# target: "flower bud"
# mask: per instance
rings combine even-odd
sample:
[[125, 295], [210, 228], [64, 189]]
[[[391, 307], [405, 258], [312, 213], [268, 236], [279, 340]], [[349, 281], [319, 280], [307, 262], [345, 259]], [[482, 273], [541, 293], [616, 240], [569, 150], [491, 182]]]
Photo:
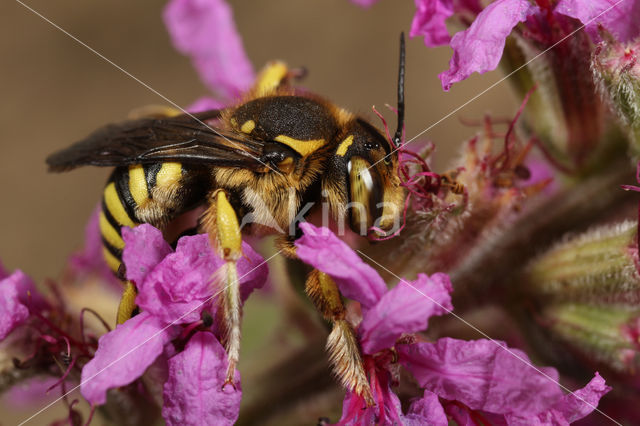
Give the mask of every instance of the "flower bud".
[[638, 63], [640, 48], [640, 39], [627, 43], [620, 43], [610, 37], [599, 44], [592, 58], [592, 67], [594, 78], [604, 98], [618, 116], [624, 126], [628, 128], [632, 153], [637, 157], [640, 153], [640, 63]]
[[592, 166], [594, 161], [600, 160], [605, 139], [606, 125], [603, 105], [597, 93], [592, 77], [589, 63], [593, 47], [586, 33], [578, 31], [562, 43], [557, 44], [557, 34], [569, 34], [575, 23], [559, 16], [553, 22], [535, 26], [526, 34], [514, 33], [507, 41], [501, 65], [508, 74], [514, 73], [510, 80], [522, 97], [536, 84], [536, 89], [528, 103], [525, 116], [526, 124], [540, 140], [543, 147], [554, 160], [569, 170], [578, 171]]
[[543, 302], [585, 302], [595, 305], [615, 304], [633, 306], [640, 302], [640, 277], [637, 267], [638, 256], [636, 243], [637, 227], [636, 222], [626, 221], [619, 224], [598, 227], [578, 236], [571, 237], [553, 247], [530, 263], [525, 272], [525, 290]]
[[638, 271], [637, 221], [625, 221], [617, 224], [600, 226], [584, 233], [566, 238], [535, 259], [524, 270], [523, 289], [530, 298], [531, 306], [537, 306], [535, 312], [536, 324], [545, 328], [552, 342], [559, 342], [569, 348], [577, 357], [621, 373], [635, 372], [640, 365], [640, 275]]
[[595, 306], [584, 304], [569, 304], [553, 305], [543, 310], [540, 316], [543, 323], [548, 324], [550, 331], [556, 340], [560, 340], [582, 356], [602, 364], [620, 373], [631, 372], [636, 372], [640, 364], [640, 342], [639, 338], [640, 324], [640, 309], [631, 310], [621, 309], [617, 306]]

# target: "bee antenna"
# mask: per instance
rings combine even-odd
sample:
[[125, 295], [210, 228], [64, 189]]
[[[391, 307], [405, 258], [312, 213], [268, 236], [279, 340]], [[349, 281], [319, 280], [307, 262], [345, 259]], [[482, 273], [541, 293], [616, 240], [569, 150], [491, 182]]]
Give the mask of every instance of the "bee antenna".
[[404, 32], [402, 32], [400, 36], [400, 51], [399, 62], [398, 83], [397, 92], [398, 96], [397, 111], [398, 126], [393, 139], [394, 144], [398, 147], [401, 145], [404, 122], [404, 88], [405, 66], [405, 45]]

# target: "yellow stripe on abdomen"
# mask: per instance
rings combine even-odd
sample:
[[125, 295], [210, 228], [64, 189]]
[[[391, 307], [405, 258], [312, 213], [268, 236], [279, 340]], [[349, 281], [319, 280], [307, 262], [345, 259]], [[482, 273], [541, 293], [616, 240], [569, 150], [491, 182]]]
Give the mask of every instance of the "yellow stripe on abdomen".
[[146, 179], [144, 170], [142, 165], [129, 166], [129, 188], [131, 195], [138, 206], [143, 205], [149, 198]]
[[124, 242], [122, 238], [117, 231], [108, 220], [103, 211], [101, 211], [99, 218], [99, 226], [101, 233], [104, 239], [112, 246], [117, 249], [124, 249]]
[[175, 162], [164, 162], [161, 168], [158, 172], [156, 178], [156, 187], [164, 187], [173, 185], [179, 182], [182, 176], [182, 164]]
[[121, 262], [121, 261], [108, 250], [108, 248], [103, 246], [103, 256], [107, 264], [111, 270], [115, 273], [117, 273], [119, 269]]
[[124, 226], [134, 227], [136, 225], [131, 218], [130, 218], [121, 202], [116, 190], [115, 183], [111, 181], [106, 187], [104, 191], [104, 201], [105, 205], [109, 212], [118, 223]]

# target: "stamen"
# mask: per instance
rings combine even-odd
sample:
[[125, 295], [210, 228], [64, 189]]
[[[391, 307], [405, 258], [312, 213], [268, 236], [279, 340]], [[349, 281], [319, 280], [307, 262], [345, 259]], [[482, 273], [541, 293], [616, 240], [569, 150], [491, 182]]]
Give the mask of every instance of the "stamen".
[[47, 387], [46, 393], [47, 393], [58, 386], [65, 381], [71, 371], [75, 365], [76, 361], [77, 361], [77, 357], [72, 357], [71, 361], [60, 379], [58, 380], [48, 388]]
[[81, 341], [84, 346], [86, 343], [84, 325], [84, 312], [88, 312], [94, 315], [94, 317], [98, 319], [108, 332], [110, 332], [111, 328], [105, 320], [94, 310], [90, 308], [84, 307], [86, 308], [81, 309], [80, 313], [79, 324], [81, 332]]

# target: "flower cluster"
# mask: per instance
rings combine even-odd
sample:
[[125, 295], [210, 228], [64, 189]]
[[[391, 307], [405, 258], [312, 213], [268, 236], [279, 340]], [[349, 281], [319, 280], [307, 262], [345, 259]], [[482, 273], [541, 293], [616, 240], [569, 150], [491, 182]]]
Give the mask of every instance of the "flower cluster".
[[[448, 70], [439, 75], [444, 89], [449, 90], [452, 85], [467, 78], [474, 72], [483, 73], [495, 69], [501, 59], [507, 38], [519, 23], [524, 23], [523, 35], [536, 41], [545, 41], [547, 46], [551, 46], [578, 28], [570, 19], [576, 19], [585, 26], [588, 33], [595, 41], [599, 41], [598, 27], [603, 27], [624, 42], [636, 37], [640, 31], [640, 15], [632, 0], [624, 0], [613, 4], [609, 1], [559, 0], [561, 1], [495, 0], [483, 9], [480, 1], [416, 0], [417, 11], [412, 23], [410, 36], [423, 36], [426, 45], [432, 47], [449, 44], [454, 51]], [[467, 30], [458, 32], [451, 38], [445, 22], [455, 15], [465, 23], [470, 17], [473, 21]], [[553, 38], [542, 37], [542, 32], [557, 30]]]
[[[162, 391], [163, 415], [168, 424], [172, 424], [223, 421], [233, 423], [238, 416], [241, 391], [239, 375], [236, 371], [236, 387], [224, 386], [227, 367], [226, 353], [219, 341], [221, 337], [214, 327], [216, 300], [222, 289], [216, 289], [215, 274], [225, 263], [211, 248], [208, 237], [204, 234], [181, 237], [174, 253], [160, 231], [148, 225], [141, 225], [131, 230], [123, 229], [125, 244], [123, 260], [127, 270], [127, 279], [136, 284], [138, 291], [136, 302], [140, 309], [140, 313], [100, 338], [98, 348], [93, 358], [82, 370], [82, 394], [92, 404], [105, 404], [107, 390], [127, 385], [139, 378], [155, 361], [158, 377], [166, 377]], [[243, 244], [245, 256], [237, 262], [241, 298], [243, 302], [254, 289], [261, 287], [266, 282], [267, 268], [262, 258], [248, 245]]]
[[[426, 330], [430, 317], [451, 313], [451, 282], [446, 274], [419, 275], [415, 281], [402, 280], [389, 291], [382, 278], [329, 230], [306, 223], [301, 225], [305, 235], [296, 242], [298, 256], [304, 261], [332, 277], [344, 295], [361, 303], [361, 317], [357, 326], [359, 340], [376, 405], [369, 407], [361, 396], [348, 392], [344, 401], [341, 425], [376, 424], [423, 424], [446, 425], [448, 415], [460, 424], [462, 419], [499, 419], [510, 424], [525, 424], [532, 418], [537, 418], [540, 424], [570, 423], [592, 412], [600, 397], [610, 390], [598, 373], [585, 388], [572, 395], [563, 395], [557, 383], [558, 373], [552, 368], [536, 368], [522, 351], [508, 347], [502, 342], [482, 339], [473, 341], [445, 338], [431, 342], [414, 333]], [[409, 371], [420, 386], [422, 394], [412, 402], [407, 413], [402, 412], [400, 401], [391, 388], [398, 385], [400, 365]]]
[[[423, 36], [426, 46], [450, 45], [454, 52], [449, 64], [449, 69], [439, 74], [444, 90], [449, 90], [454, 83], [467, 79], [474, 72], [483, 73], [495, 69], [501, 61], [515, 87], [524, 94], [536, 83], [539, 89], [533, 97], [528, 113], [531, 117], [529, 122], [547, 151], [566, 168], [578, 170], [588, 168], [611, 148], [612, 143], [606, 139], [611, 130], [607, 117], [607, 108], [600, 100], [592, 75], [590, 62], [594, 44], [600, 42], [602, 31], [624, 44], [638, 35], [639, 12], [633, 0], [623, 0], [619, 2], [567, 0], [554, 1], [504, 0], [492, 1], [484, 9], [479, 1], [418, 0], [411, 31], [411, 36]], [[450, 36], [445, 23], [451, 19], [468, 28]]]
[[[404, 221], [399, 237], [355, 251], [328, 229], [301, 222], [302, 235], [295, 243], [295, 254], [306, 266], [326, 274], [349, 301], [339, 320], [352, 326], [373, 402], [353, 390], [322, 389], [314, 375], [299, 377], [293, 389], [311, 393], [316, 403], [328, 394], [342, 402], [338, 425], [501, 424], [565, 425], [586, 417], [603, 403], [625, 419], [638, 420], [637, 408], [619, 403], [637, 396], [640, 353], [640, 260], [636, 221], [618, 221], [631, 210], [619, 185], [629, 179], [627, 146], [635, 157], [640, 150], [640, 80], [637, 63], [640, 10], [634, 1], [534, 0], [417, 0], [410, 36], [421, 36], [428, 47], [448, 45], [454, 50], [448, 69], [440, 75], [444, 91], [475, 73], [491, 71], [502, 61], [523, 101], [513, 118], [484, 117], [477, 135], [467, 142], [449, 172], [434, 172], [429, 157], [436, 147], [431, 141], [399, 147], [398, 173], [406, 194]], [[49, 389], [59, 388], [65, 399], [70, 386], [77, 386], [90, 406], [116, 422], [147, 423], [160, 415], [168, 425], [231, 424], [238, 420], [243, 392], [238, 371], [232, 386], [227, 381], [228, 358], [224, 347], [225, 331], [218, 309], [224, 260], [211, 248], [209, 235], [183, 236], [171, 247], [160, 230], [148, 225], [122, 229], [125, 278], [137, 288], [135, 316], [112, 329], [94, 306], [78, 308], [72, 300], [78, 284], [96, 295], [101, 287], [114, 312], [116, 281], [103, 262], [97, 213], [87, 227], [85, 252], [73, 257], [62, 279], [41, 292], [23, 271], [8, 274], [0, 264], [0, 352], [9, 363], [0, 364], [1, 391], [31, 377], [50, 377]], [[170, 0], [163, 16], [175, 48], [190, 58], [201, 79], [215, 96], [198, 99], [188, 110], [198, 111], [236, 103], [256, 79], [225, 0]], [[268, 272], [264, 258], [244, 241], [237, 267], [241, 302], [266, 284]], [[282, 369], [261, 379], [275, 390], [257, 403], [245, 395], [245, 402], [271, 414], [276, 407], [297, 412], [276, 390]], [[482, 340], [450, 325], [470, 322], [458, 315], [473, 315], [488, 305], [499, 308], [504, 316], [484, 318]], [[296, 283], [304, 279], [300, 266], [281, 266], [270, 280]], [[504, 317], [511, 318], [518, 335], [502, 333], [499, 341], [487, 337], [504, 330]], [[76, 400], [67, 403], [71, 424], [81, 423]], [[536, 367], [523, 348], [537, 360], [553, 363], [554, 367]], [[377, 0], [350, 0], [361, 7], [372, 7]], [[447, 25], [453, 23], [465, 27], [452, 36]], [[282, 357], [285, 371], [293, 358]], [[87, 324], [87, 312], [99, 320]], [[375, 270], [363, 257], [380, 266]]]

